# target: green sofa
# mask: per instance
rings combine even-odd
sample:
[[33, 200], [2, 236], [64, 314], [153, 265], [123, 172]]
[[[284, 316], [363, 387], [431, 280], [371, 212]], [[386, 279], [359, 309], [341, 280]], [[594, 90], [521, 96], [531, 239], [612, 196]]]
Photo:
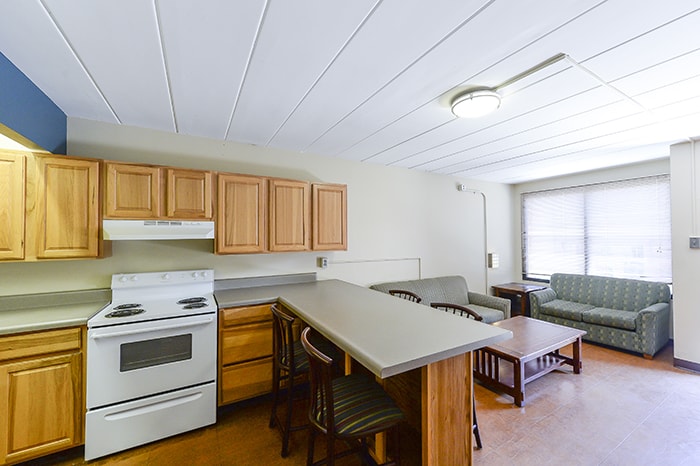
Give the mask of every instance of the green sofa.
[[510, 301], [506, 299], [469, 291], [464, 276], [444, 276], [440, 277], [413, 280], [382, 283], [370, 286], [371, 289], [387, 293], [391, 290], [398, 289], [410, 291], [422, 298], [421, 304], [428, 306], [432, 303], [439, 302], [468, 306], [482, 316], [484, 323], [492, 323], [510, 317]]
[[670, 308], [670, 290], [668, 285], [664, 283], [596, 276], [556, 273], [551, 276], [549, 288], [530, 293], [531, 317], [587, 331], [583, 339], [642, 354], [649, 359], [669, 342]]

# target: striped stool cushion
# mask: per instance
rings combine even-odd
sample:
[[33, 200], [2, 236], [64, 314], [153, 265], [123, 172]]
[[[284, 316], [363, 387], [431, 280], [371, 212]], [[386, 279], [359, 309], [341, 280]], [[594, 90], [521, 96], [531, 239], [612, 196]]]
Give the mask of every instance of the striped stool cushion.
[[[337, 378], [332, 381], [334, 400], [335, 429], [338, 434], [346, 436], [361, 435], [384, 430], [389, 427], [404, 419], [404, 415], [394, 402], [378, 384], [364, 376], [353, 374]], [[317, 420], [323, 424], [322, 419]]]

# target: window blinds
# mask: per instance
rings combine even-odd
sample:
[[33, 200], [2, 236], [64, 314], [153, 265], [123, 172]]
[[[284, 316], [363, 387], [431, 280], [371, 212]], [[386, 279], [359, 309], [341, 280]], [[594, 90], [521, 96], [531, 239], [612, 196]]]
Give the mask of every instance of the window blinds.
[[522, 231], [523, 279], [547, 279], [554, 272], [583, 274], [671, 282], [671, 241], [670, 176], [661, 175], [614, 182], [535, 192], [522, 194]]

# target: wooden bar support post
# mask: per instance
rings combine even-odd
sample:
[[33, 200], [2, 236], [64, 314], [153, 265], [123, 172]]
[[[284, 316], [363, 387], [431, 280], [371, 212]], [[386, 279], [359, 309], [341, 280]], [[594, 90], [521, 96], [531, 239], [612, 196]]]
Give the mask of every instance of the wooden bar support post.
[[422, 466], [462, 465], [472, 466], [472, 427], [473, 423], [472, 402], [473, 391], [472, 364], [472, 352], [463, 354], [422, 367]]

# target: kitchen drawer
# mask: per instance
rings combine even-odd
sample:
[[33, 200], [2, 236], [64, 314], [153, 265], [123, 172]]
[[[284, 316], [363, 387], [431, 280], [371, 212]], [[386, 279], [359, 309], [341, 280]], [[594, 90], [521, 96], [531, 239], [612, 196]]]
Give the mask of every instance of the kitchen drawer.
[[76, 327], [72, 328], [26, 333], [0, 337], [0, 361], [68, 351], [80, 351], [82, 347], [81, 328]]
[[226, 329], [221, 331], [220, 337], [221, 359], [220, 364], [225, 365], [271, 356], [272, 352], [272, 322], [263, 322], [254, 324], [242, 325]]
[[268, 357], [261, 359], [228, 366], [223, 368], [219, 382], [220, 392], [219, 401], [219, 405], [242, 400], [271, 392], [272, 378], [272, 358]]
[[227, 328], [231, 326], [253, 323], [253, 322], [270, 321], [272, 320], [272, 315], [270, 309], [270, 304], [265, 304], [261, 305], [249, 306], [243, 307], [227, 308], [220, 310], [220, 320], [222, 327]]

